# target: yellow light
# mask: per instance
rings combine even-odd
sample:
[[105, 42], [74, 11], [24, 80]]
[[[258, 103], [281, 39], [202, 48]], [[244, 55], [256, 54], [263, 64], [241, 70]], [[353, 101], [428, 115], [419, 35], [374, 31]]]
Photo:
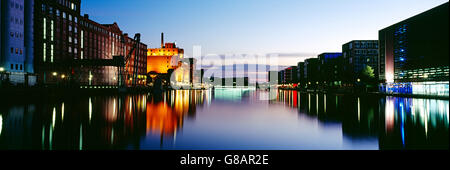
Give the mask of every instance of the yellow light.
[[66, 76], [64, 74], [60, 77], [64, 79]]
[[362, 81], [360, 80], [362, 79], [357, 79], [358, 82]]
[[53, 72], [52, 74], [53, 76], [57, 76], [59, 74], [57, 72]]
[[6, 70], [2, 67], [0, 67], [0, 72], [2, 72]]

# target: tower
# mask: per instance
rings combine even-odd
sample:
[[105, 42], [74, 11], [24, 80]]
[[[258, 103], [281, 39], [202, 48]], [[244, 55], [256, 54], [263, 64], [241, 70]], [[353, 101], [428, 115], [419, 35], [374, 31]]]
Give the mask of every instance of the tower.
[[161, 48], [164, 48], [164, 33], [161, 33]]

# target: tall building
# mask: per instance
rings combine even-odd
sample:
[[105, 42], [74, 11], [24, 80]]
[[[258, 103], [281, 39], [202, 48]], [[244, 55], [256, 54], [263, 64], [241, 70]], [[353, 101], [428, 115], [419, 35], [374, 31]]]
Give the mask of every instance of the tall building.
[[447, 2], [439, 6], [420, 14], [395, 24], [379, 31], [379, 76], [380, 80], [388, 83], [383, 85], [381, 90], [389, 92], [394, 92], [420, 94], [449, 95], [448, 87], [449, 75], [449, 26], [449, 3]]
[[343, 76], [345, 83], [353, 84], [357, 79], [358, 74], [368, 66], [370, 66], [374, 71], [375, 78], [378, 78], [378, 40], [355, 40], [342, 45], [343, 59], [343, 66], [344, 76]]
[[304, 62], [299, 62], [297, 65], [297, 71], [298, 83], [298, 87], [303, 88], [301, 89], [305, 88], [306, 84], [307, 84], [305, 78], [305, 73], [304, 68], [305, 66]]
[[33, 64], [33, 59], [34, 55], [33, 48], [33, 22], [34, 14], [32, 13], [33, 9], [34, 0], [23, 0], [19, 1], [13, 0], [1, 0], [1, 6], [0, 17], [1, 21], [0, 30], [1, 28], [0, 37], [1, 42], [0, 59], [0, 72], [7, 72], [9, 81], [14, 84], [25, 84], [29, 83], [27, 73], [34, 73]]
[[[137, 65], [137, 80], [135, 80], [137, 85], [146, 85], [146, 75], [147, 45], [140, 43], [139, 48], [137, 48], [140, 58], [136, 59], [135, 53], [132, 53], [125, 67], [123, 75], [119, 74], [117, 64], [112, 64], [113, 56], [123, 56], [127, 57], [135, 41], [122, 32], [117, 23], [109, 24], [101, 24], [89, 19], [89, 15], [80, 16], [80, 8], [81, 0], [56, 0], [52, 1], [40, 0], [35, 0], [35, 22], [34, 29], [39, 31], [34, 31], [34, 46], [35, 48], [34, 67], [39, 78], [39, 83], [47, 85], [57, 85], [66, 84], [75, 85], [83, 87], [89, 86], [102, 88], [120, 85], [125, 85], [129, 86], [133, 82], [131, 76], [135, 72], [134, 65]], [[119, 80], [124, 80], [124, 84], [119, 84]]]
[[306, 59], [304, 62], [304, 76], [307, 84], [307, 88], [314, 87], [316, 87], [319, 83], [320, 78], [320, 74], [319, 59], [317, 58], [309, 58], [311, 59]]
[[321, 84], [323, 83], [324, 85], [329, 86], [340, 86], [342, 82], [341, 83], [342, 77], [342, 53], [338, 53], [336, 52], [334, 53], [323, 53], [318, 56], [319, 63], [318, 67], [320, 76], [317, 81]]
[[35, 0], [34, 11], [35, 16], [34, 21], [34, 49], [35, 53], [34, 62], [35, 71], [38, 76], [38, 82], [42, 84], [57, 84], [77, 80], [76, 75], [73, 74], [75, 69], [70, 63], [75, 59], [80, 58], [80, 37], [81, 35], [79, 23], [80, 19], [80, 6], [81, 0], [55, 0], [51, 1], [47, 0]]
[[167, 74], [170, 69], [175, 69], [179, 67], [180, 65], [180, 61], [184, 56], [184, 50], [180, 48], [177, 47], [175, 43], [164, 43], [164, 35], [162, 32], [161, 37], [161, 48], [158, 48], [148, 49], [147, 56], [147, 73], [162, 74]]
[[295, 86], [297, 85], [298, 81], [297, 66], [293, 66], [286, 68], [284, 73], [286, 74], [284, 76], [285, 80], [285, 84], [295, 84]]

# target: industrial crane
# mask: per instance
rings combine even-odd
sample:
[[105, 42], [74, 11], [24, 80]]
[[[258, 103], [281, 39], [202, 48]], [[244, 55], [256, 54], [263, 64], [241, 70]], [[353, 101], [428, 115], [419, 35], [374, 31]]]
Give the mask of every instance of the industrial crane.
[[[118, 85], [122, 87], [126, 86], [125, 85], [125, 81], [127, 81], [124, 79], [126, 74], [129, 73], [129, 70], [125, 71], [126, 66], [129, 62], [132, 57], [133, 52], [135, 57], [133, 67], [129, 67], [128, 69], [134, 69], [131, 71], [133, 71], [131, 76], [132, 82], [131, 86], [134, 87], [136, 86], [136, 82], [138, 78], [138, 64], [140, 57], [140, 52], [139, 54], [140, 48], [140, 37], [141, 37], [140, 33], [136, 33], [138, 34], [135, 34], [133, 43], [134, 43], [132, 47], [126, 56], [114, 56], [114, 61], [115, 59], [118, 63], [119, 61], [118, 68]], [[125, 46], [126, 42], [125, 39], [126, 38], [122, 37], [122, 42]]]

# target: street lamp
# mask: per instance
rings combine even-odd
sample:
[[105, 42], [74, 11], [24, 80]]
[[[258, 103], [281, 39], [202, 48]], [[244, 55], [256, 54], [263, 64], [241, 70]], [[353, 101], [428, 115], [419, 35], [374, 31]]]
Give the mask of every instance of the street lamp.
[[57, 72], [53, 72], [52, 74], [53, 76], [57, 76], [59, 74]]
[[0, 67], [0, 72], [2, 72], [6, 70], [2, 67]]

